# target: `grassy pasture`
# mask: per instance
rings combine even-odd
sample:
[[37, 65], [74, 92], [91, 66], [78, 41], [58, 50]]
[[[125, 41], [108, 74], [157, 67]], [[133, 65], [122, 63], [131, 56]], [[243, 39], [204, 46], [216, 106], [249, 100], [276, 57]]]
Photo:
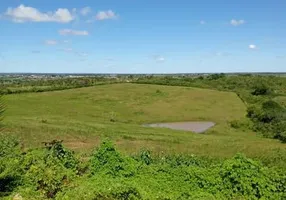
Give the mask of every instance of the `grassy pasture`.
[[[245, 120], [246, 107], [235, 93], [187, 87], [126, 84], [115, 84], [51, 92], [16, 94], [4, 96], [7, 107], [4, 122], [6, 132], [20, 137], [26, 147], [33, 147], [54, 139], [63, 139], [66, 146], [83, 153], [88, 152], [99, 143], [102, 138], [108, 137], [115, 141], [119, 149], [128, 153], [133, 153], [144, 147], [149, 149], [158, 154], [162, 152], [171, 153], [193, 153], [199, 155], [220, 158], [230, 157], [239, 152], [245, 153], [248, 157], [260, 158], [272, 164], [285, 164], [286, 158], [286, 145], [275, 140], [263, 138], [248, 130], [246, 131], [231, 128], [229, 122], [235, 120]], [[172, 122], [177, 121], [211, 121], [217, 124], [204, 134], [197, 134], [189, 132], [141, 127], [143, 123]]]

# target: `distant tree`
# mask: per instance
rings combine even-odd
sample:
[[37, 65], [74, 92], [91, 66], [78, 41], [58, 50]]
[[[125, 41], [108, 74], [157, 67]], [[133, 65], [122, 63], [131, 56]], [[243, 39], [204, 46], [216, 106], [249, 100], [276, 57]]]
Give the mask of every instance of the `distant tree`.
[[127, 78], [129, 79], [133, 79], [134, 77], [134, 75], [128, 75]]
[[215, 80], [223, 78], [226, 76], [224, 73], [219, 73], [221, 74], [212, 74], [208, 76], [208, 79], [211, 80]]
[[271, 93], [271, 89], [264, 83], [259, 83], [255, 85], [254, 88], [253, 92], [250, 94], [258, 96], [259, 95], [267, 95]]

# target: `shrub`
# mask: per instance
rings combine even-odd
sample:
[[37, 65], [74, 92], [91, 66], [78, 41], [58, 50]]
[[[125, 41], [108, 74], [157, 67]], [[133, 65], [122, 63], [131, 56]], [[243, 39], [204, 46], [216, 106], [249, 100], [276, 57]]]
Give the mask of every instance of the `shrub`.
[[42, 118], [41, 123], [46, 124], [49, 122], [45, 119], [43, 119]]
[[250, 130], [248, 129], [252, 127], [252, 124], [249, 122], [251, 121], [243, 120], [233, 120], [229, 122], [230, 127], [235, 129]]
[[119, 200], [129, 200], [142, 199], [142, 198], [138, 190], [134, 187], [118, 187], [120, 188], [115, 188], [111, 193], [112, 198]]
[[156, 92], [157, 94], [161, 94], [163, 92], [161, 90], [157, 89]]
[[258, 83], [253, 89], [252, 93], [250, 94], [258, 96], [259, 95], [267, 95], [271, 94], [271, 90], [266, 84], [262, 83]]
[[254, 106], [248, 107], [247, 112], [247, 117], [249, 117], [254, 123], [254, 130], [262, 132], [264, 136], [278, 139], [283, 142], [285, 142], [285, 138], [286, 124], [286, 109], [278, 103], [272, 100], [268, 100], [263, 102], [262, 102], [261, 106], [256, 105]]
[[25, 176], [25, 180], [26, 184], [38, 191], [41, 191], [46, 197], [50, 198], [54, 198], [58, 192], [62, 191], [63, 188], [68, 184], [70, 179], [74, 176], [74, 172], [72, 170], [65, 168], [63, 164], [59, 161], [57, 157], [47, 156], [46, 152], [40, 151], [30, 151], [25, 157], [25, 162], [24, 167], [26, 171]]
[[281, 141], [281, 142], [286, 143], [286, 131], [276, 134], [276, 136], [275, 137]]
[[[86, 182], [80, 184], [80, 186], [66, 192], [62, 192], [57, 195], [56, 199], [63, 200], [67, 200], [72, 199], [79, 200], [83, 199], [92, 200], [138, 200], [143, 199], [141, 194], [137, 188], [127, 183], [122, 183], [120, 180], [116, 179], [108, 180], [111, 181], [107, 186], [106, 183], [106, 177], [104, 180], [96, 179], [97, 180], [89, 179], [85, 181]], [[104, 185], [99, 187], [98, 186], [99, 181], [100, 182]]]
[[269, 199], [278, 199], [278, 196], [275, 196], [275, 194], [279, 195], [277, 185], [271, 180], [271, 171], [266, 168], [262, 167], [260, 163], [247, 158], [245, 156], [238, 154], [232, 159], [230, 159], [224, 162], [221, 168], [220, 175], [223, 182], [223, 186], [226, 191], [230, 190], [234, 194], [239, 194], [245, 197], [252, 199], [260, 198]]
[[286, 121], [282, 121], [278, 123], [277, 123], [275, 127], [275, 131], [276, 133], [275, 138], [280, 140], [281, 142], [286, 143]]
[[22, 184], [22, 171], [20, 166], [21, 166], [22, 157], [19, 145], [19, 143], [15, 138], [3, 136], [0, 135], [0, 196], [3, 195], [1, 196], [8, 194], [13, 191], [16, 187]]
[[47, 158], [48, 159], [51, 157], [56, 158], [63, 164], [65, 168], [72, 169], [76, 169], [77, 167], [78, 161], [74, 156], [74, 152], [71, 151], [67, 149], [62, 145], [62, 141], [54, 140], [51, 142], [45, 143], [45, 145], [48, 151]]
[[72, 152], [64, 148], [61, 141], [53, 140], [55, 141], [45, 143], [45, 149], [34, 150], [27, 152], [23, 161], [22, 168], [26, 171], [25, 176], [25, 180], [26, 184], [33, 188], [45, 194], [46, 197], [50, 198], [54, 198], [58, 192], [62, 191], [62, 190], [76, 174], [77, 166], [78, 162], [75, 158]]
[[104, 141], [96, 151], [94, 152], [90, 161], [91, 163], [91, 172], [92, 174], [101, 173], [99, 172], [109, 175], [114, 176], [118, 176], [122, 175], [126, 177], [133, 176], [135, 172], [134, 160], [130, 158], [122, 156], [115, 148], [113, 144], [109, 141]]
[[153, 162], [153, 160], [151, 156], [151, 152], [148, 150], [141, 150], [140, 155], [140, 159], [144, 164], [149, 165]]
[[207, 77], [209, 80], [217, 80], [225, 77], [225, 74], [223, 73], [219, 73], [221, 74], [212, 74]]
[[21, 167], [25, 173], [24, 176], [25, 183], [34, 190], [41, 191], [46, 197], [50, 198], [54, 198], [58, 192], [62, 191], [62, 190], [69, 182], [72, 177], [76, 176], [78, 162], [74, 156], [72, 152], [64, 148], [61, 141], [55, 140], [51, 142], [45, 143], [45, 148], [37, 149], [30, 151], [26, 153], [23, 161]]

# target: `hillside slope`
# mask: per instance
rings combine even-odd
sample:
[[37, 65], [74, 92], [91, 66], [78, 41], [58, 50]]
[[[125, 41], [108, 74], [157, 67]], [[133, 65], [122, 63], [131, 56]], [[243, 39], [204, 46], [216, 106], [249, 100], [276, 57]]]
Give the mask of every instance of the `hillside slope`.
[[[44, 142], [54, 139], [62, 139], [68, 147], [81, 151], [88, 150], [98, 144], [99, 140], [105, 136], [117, 141], [119, 149], [131, 152], [142, 147], [149, 148], [156, 152], [166, 151], [171, 152], [185, 152], [211, 156], [226, 157], [232, 156], [237, 152], [242, 152], [255, 157], [271, 155], [281, 150], [285, 152], [286, 146], [276, 141], [262, 138], [249, 131], [236, 130], [230, 127], [229, 122], [235, 120], [245, 119], [246, 108], [240, 99], [233, 93], [204, 89], [184, 87], [128, 84], [115, 84], [53, 92], [7, 95], [5, 99], [8, 108], [4, 122], [7, 128], [7, 132], [21, 137], [26, 146], [37, 146]], [[158, 122], [191, 121], [213, 121], [218, 125], [201, 135], [188, 132], [165, 129], [144, 128], [140, 124]]]

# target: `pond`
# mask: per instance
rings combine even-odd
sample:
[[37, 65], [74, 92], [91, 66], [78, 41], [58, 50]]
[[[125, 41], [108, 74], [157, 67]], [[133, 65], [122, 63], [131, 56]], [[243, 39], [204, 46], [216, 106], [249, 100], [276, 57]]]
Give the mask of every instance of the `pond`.
[[189, 131], [197, 133], [202, 133], [204, 132], [215, 125], [215, 123], [211, 122], [203, 122], [197, 121], [195, 122], [181, 122], [163, 123], [145, 124], [144, 126], [150, 127], [167, 128], [176, 130], [180, 130]]

